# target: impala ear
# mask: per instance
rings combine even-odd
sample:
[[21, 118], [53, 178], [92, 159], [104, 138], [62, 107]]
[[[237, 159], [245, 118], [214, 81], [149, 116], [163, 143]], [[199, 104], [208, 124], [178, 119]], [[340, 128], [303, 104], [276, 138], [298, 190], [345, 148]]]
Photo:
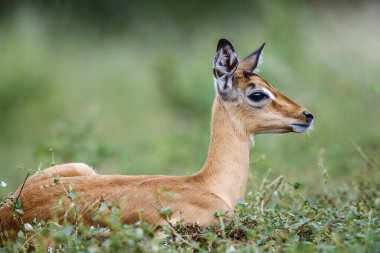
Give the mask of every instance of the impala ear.
[[265, 43], [263, 43], [261, 47], [254, 52], [248, 56], [239, 64], [238, 69], [250, 72], [252, 72], [257, 68], [261, 61], [261, 57], [263, 49], [265, 45]]
[[238, 57], [232, 45], [228, 40], [224, 39], [220, 39], [218, 43], [217, 49], [217, 53], [214, 59], [213, 66], [213, 72], [217, 89], [220, 95], [221, 94], [224, 98], [233, 87], [233, 75], [237, 68], [239, 64]]

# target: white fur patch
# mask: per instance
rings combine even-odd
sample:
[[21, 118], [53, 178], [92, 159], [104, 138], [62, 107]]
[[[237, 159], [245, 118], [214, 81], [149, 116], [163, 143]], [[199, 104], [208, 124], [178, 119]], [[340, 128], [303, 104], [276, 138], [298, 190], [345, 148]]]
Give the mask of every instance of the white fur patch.
[[263, 87], [262, 90], [268, 95], [270, 99], [275, 100], [276, 100], [276, 98], [273, 94], [272, 92], [271, 92], [267, 89]]
[[232, 76], [226, 75], [221, 76], [223, 77], [218, 78], [214, 77], [215, 87], [218, 92], [218, 90], [220, 91], [232, 89], [233, 84], [233, 80]]

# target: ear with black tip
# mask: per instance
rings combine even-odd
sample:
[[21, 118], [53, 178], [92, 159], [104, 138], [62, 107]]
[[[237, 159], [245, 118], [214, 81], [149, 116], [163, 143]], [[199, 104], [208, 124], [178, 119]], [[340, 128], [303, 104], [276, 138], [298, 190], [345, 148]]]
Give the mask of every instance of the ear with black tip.
[[254, 52], [248, 56], [239, 64], [238, 69], [250, 72], [253, 72], [257, 67], [260, 62], [260, 58], [265, 44], [264, 42], [261, 47]]
[[215, 79], [217, 88], [220, 94], [226, 94], [230, 90], [232, 90], [233, 80], [233, 75], [237, 68], [239, 64], [238, 57], [232, 45], [228, 40], [224, 39], [220, 39], [217, 46], [216, 55], [214, 59], [213, 66], [213, 72]]

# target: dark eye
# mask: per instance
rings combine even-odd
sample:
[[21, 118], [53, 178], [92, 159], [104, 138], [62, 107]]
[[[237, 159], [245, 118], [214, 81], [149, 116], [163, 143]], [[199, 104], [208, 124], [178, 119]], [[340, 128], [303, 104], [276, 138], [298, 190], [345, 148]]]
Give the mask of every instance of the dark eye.
[[266, 94], [262, 92], [254, 92], [252, 93], [248, 96], [251, 101], [256, 102], [260, 102], [269, 98], [270, 97]]

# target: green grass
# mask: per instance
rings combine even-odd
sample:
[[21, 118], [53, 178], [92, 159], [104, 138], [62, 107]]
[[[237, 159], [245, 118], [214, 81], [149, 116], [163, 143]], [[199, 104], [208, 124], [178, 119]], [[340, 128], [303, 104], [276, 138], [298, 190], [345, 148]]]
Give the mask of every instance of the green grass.
[[[103, 205], [99, 207], [99, 213], [106, 209], [111, 209], [111, 214], [104, 219], [108, 223], [108, 227], [87, 227], [74, 220], [59, 223], [52, 221], [36, 221], [31, 224], [23, 224], [23, 228], [17, 235], [16, 240], [12, 242], [7, 239], [7, 233], [0, 233], [1, 242], [0, 252], [23, 252], [30, 251], [43, 252], [47, 249], [51, 252], [196, 252], [337, 252], [379, 252], [380, 248], [380, 179], [379, 166], [367, 170], [369, 179], [359, 178], [349, 183], [345, 189], [337, 188], [329, 178], [326, 167], [324, 171], [325, 180], [322, 184], [320, 191], [306, 196], [304, 190], [305, 186], [297, 182], [293, 183], [286, 181], [279, 186], [275, 185], [270, 188], [268, 178], [264, 178], [257, 189], [248, 193], [247, 198], [236, 205], [234, 215], [229, 215], [216, 211], [215, 216], [219, 218], [220, 223], [200, 229], [196, 224], [170, 223], [163, 227], [157, 228], [141, 222], [134, 224], [121, 224], [119, 220], [119, 210], [117, 206], [109, 206]], [[171, 207], [165, 207], [157, 211], [169, 219]], [[72, 198], [72, 213], [68, 217], [77, 217], [75, 213], [76, 198]], [[22, 209], [22, 204], [14, 210], [16, 215], [22, 214], [18, 209]]]

